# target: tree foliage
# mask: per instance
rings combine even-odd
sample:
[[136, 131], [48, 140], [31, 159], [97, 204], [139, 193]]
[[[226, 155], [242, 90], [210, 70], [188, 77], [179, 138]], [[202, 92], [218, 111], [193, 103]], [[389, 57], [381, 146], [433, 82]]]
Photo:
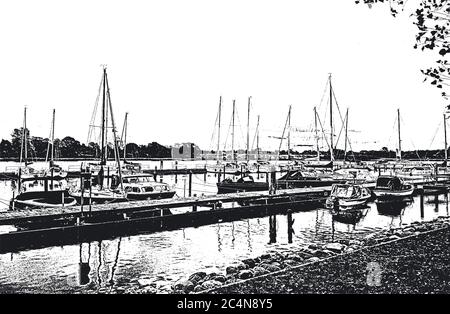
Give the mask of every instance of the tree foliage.
[[[415, 7], [411, 15], [414, 24], [417, 28], [414, 47], [415, 49], [435, 51], [437, 60], [435, 64], [426, 69], [420, 70], [425, 76], [425, 80], [440, 90], [442, 96], [447, 100], [449, 99], [450, 73], [450, 62], [447, 60], [450, 55], [450, 1], [446, 0], [421, 0], [415, 2]], [[411, 5], [411, 2], [400, 0], [356, 0], [355, 3], [365, 3], [371, 8], [373, 4], [380, 3], [389, 3], [391, 14], [395, 17], [404, 10], [406, 4]], [[450, 103], [446, 108], [450, 110]]]

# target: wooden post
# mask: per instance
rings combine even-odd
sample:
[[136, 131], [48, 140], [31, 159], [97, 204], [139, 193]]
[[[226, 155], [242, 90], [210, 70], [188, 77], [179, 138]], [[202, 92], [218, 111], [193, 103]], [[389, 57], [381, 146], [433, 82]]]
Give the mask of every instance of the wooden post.
[[192, 171], [189, 171], [189, 177], [188, 196], [191, 197], [192, 193]]
[[160, 160], [160, 169], [163, 170], [163, 160]]
[[54, 170], [52, 166], [51, 171], [51, 182], [50, 189], [53, 190], [54, 182], [53, 178], [54, 176]]
[[89, 173], [89, 184], [90, 182], [89, 187], [89, 213], [91, 213], [92, 209], [92, 175], [93, 174]]
[[80, 198], [80, 202], [81, 208], [80, 206], [81, 213], [81, 217], [83, 216], [83, 212], [84, 198], [84, 179], [83, 170], [84, 169], [80, 168], [80, 193], [81, 191]]
[[65, 205], [65, 201], [64, 190], [61, 194], [62, 206], [63, 208]]
[[288, 243], [292, 243], [293, 227], [292, 229], [293, 223], [292, 215], [292, 211], [293, 210], [289, 209], [287, 211], [287, 218], [288, 236]]
[[424, 198], [423, 193], [424, 192], [420, 193], [420, 211], [421, 217], [423, 220], [424, 216]]
[[175, 184], [177, 184], [178, 180], [177, 176], [178, 170], [177, 172], [178, 168], [178, 163], [179, 162], [175, 161]]
[[[195, 203], [192, 208], [193, 210], [193, 212], [197, 212], [197, 206]], [[194, 194], [194, 197], [198, 196], [196, 195], [198, 194]]]
[[110, 188], [110, 168], [108, 165], [107, 170], [107, 188]]
[[221, 170], [219, 170], [218, 175], [218, 181], [216, 182], [220, 183], [221, 181]]
[[257, 168], [257, 179], [260, 179], [260, 166], [258, 163]]
[[204, 182], [206, 182], [207, 178], [207, 168], [205, 163], [204, 170]]

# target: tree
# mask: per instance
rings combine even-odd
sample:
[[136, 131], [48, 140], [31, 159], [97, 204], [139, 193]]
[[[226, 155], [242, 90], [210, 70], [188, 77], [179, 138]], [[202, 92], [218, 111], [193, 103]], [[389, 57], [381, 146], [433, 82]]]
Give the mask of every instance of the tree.
[[[437, 51], [437, 59], [436, 64], [426, 69], [420, 70], [425, 76], [425, 81], [436, 87], [441, 91], [441, 95], [447, 100], [449, 99], [450, 73], [450, 62], [444, 58], [446, 55], [450, 55], [450, 1], [446, 0], [420, 0], [418, 6], [411, 15], [417, 28], [415, 39], [414, 49]], [[374, 3], [389, 3], [391, 14], [395, 17], [403, 10], [405, 5], [408, 1], [402, 0], [362, 0], [363, 3], [368, 4], [370, 9]], [[355, 0], [357, 4], [361, 2], [361, 0]], [[450, 103], [447, 107], [450, 111]]]

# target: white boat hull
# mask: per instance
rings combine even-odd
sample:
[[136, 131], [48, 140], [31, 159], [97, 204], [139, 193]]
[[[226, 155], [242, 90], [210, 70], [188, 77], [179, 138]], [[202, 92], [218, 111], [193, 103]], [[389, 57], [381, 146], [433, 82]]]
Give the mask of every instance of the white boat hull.
[[414, 191], [414, 187], [411, 188], [406, 190], [396, 191], [384, 190], [380, 190], [374, 189], [373, 192], [378, 198], [399, 197], [403, 197], [410, 196], [412, 195]]

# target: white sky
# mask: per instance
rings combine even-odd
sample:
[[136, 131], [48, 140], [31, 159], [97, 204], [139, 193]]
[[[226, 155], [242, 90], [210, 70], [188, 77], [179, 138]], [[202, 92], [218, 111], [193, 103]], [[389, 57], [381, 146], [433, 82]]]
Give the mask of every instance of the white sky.
[[[204, 149], [213, 148], [210, 144], [220, 94], [224, 100], [223, 117], [226, 131], [230, 119], [232, 99], [236, 99], [240, 119], [245, 125], [247, 97], [252, 95], [254, 112], [260, 114], [263, 131], [260, 145], [265, 149], [278, 147], [278, 141], [268, 139], [267, 135], [280, 136], [289, 104], [293, 104], [292, 125], [305, 130], [313, 121], [312, 108], [320, 102], [329, 71], [333, 73], [334, 88], [341, 110], [350, 107], [349, 128], [361, 131], [352, 135], [354, 149], [389, 147], [395, 149], [393, 127], [397, 106], [402, 110], [403, 149], [428, 148], [439, 124], [441, 128], [434, 141], [434, 147], [443, 147], [442, 114], [445, 103], [438, 90], [423, 81], [420, 71], [434, 61], [434, 55], [413, 50], [415, 28], [408, 13], [396, 18], [391, 17], [387, 5], [375, 6], [371, 9], [364, 5], [356, 5], [353, 0], [291, 1], [235, 0], [223, 1], [72, 1], [42, 1], [1, 1], [0, 6], [0, 138], [9, 138], [13, 128], [21, 126], [23, 107], [28, 105], [28, 125], [33, 135], [47, 137], [49, 132], [52, 107], [56, 109], [56, 136], [60, 138], [69, 135], [84, 141], [101, 77], [101, 64], [107, 64], [115, 117], [120, 131], [125, 111], [129, 112], [128, 141], [142, 144], [154, 141], [167, 145], [191, 140]], [[293, 135], [294, 144], [305, 144]]]

